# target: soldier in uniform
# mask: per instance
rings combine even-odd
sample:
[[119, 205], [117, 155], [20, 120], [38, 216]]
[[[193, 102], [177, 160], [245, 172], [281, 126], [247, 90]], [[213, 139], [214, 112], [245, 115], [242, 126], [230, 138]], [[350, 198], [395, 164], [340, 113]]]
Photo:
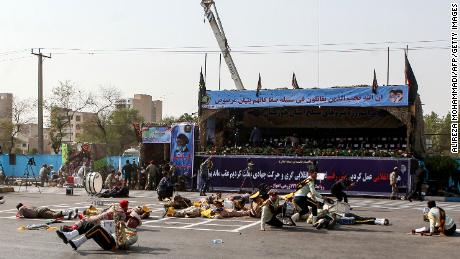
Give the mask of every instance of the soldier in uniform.
[[390, 197], [391, 200], [397, 199], [398, 195], [397, 179], [398, 177], [398, 167], [394, 167], [393, 171], [391, 172], [389, 177], [390, 185], [392, 189], [392, 191]]
[[46, 207], [37, 208], [37, 207], [23, 205], [22, 203], [18, 203], [16, 207], [18, 211], [17, 213], [17, 217], [30, 218], [36, 218], [53, 219], [60, 218], [66, 216], [68, 220], [78, 215], [78, 209], [73, 210], [59, 211], [55, 211], [50, 209]]
[[141, 225], [141, 219], [140, 214], [142, 214], [142, 208], [134, 208], [129, 215], [129, 219], [125, 222], [123, 218], [114, 218], [112, 222], [107, 222], [111, 224], [95, 225], [85, 233], [79, 237], [70, 239], [68, 242], [74, 250], [76, 250], [89, 239], [93, 239], [99, 246], [105, 250], [127, 249], [138, 241], [137, 231], [137, 227]]

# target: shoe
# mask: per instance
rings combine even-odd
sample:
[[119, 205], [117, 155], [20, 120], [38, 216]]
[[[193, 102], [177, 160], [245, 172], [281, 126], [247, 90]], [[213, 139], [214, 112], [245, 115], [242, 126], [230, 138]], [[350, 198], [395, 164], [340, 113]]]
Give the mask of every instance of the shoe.
[[65, 243], [63, 244], [68, 244], [68, 241], [63, 232], [59, 230], [57, 230], [56, 233], [57, 234], [60, 239], [61, 237], [61, 240]]
[[74, 240], [70, 240], [69, 243], [74, 250], [77, 250], [78, 248], [73, 241]]
[[71, 231], [69, 232], [65, 232], [58, 230], [56, 232], [59, 238], [61, 238], [66, 245], [68, 242], [68, 240], [70, 240], [79, 236], [79, 232], [76, 230]]
[[73, 219], [76, 219], [79, 215], [78, 213], [79, 211], [77, 207], [74, 211]]
[[411, 231], [412, 235], [415, 235], [416, 233], [415, 229], [412, 229]]
[[76, 250], [77, 250], [79, 246], [80, 246], [85, 242], [88, 240], [85, 235], [82, 235], [80, 238], [72, 240], [69, 241], [69, 243], [75, 251]]

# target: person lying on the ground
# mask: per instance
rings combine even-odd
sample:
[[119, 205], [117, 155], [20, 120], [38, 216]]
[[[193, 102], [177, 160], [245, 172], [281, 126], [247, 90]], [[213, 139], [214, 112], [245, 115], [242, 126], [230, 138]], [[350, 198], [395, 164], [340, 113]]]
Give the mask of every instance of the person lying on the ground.
[[447, 236], [453, 235], [456, 231], [456, 225], [452, 218], [446, 215], [444, 209], [437, 207], [435, 201], [428, 201], [427, 204], [428, 208], [425, 208], [423, 217], [425, 221], [429, 222], [429, 227], [424, 227], [412, 230], [412, 234], [420, 234], [426, 236], [431, 236], [435, 234], [443, 234]]
[[19, 218], [36, 218], [53, 219], [67, 217], [67, 219], [71, 219], [78, 216], [78, 209], [72, 210], [72, 209], [64, 211], [55, 211], [50, 209], [46, 207], [42, 207], [38, 208], [36, 207], [23, 205], [22, 203], [18, 203], [16, 207], [18, 211], [16, 215]]
[[129, 219], [132, 212], [132, 211], [136, 211], [138, 215], [139, 215], [141, 219], [145, 219], [150, 217], [150, 213], [151, 211], [149, 207], [145, 205], [141, 206], [136, 206], [138, 207], [128, 209], [127, 214], [127, 220]]
[[191, 207], [176, 210], [174, 207], [170, 207], [166, 209], [165, 214], [162, 216], [175, 217], [184, 217], [191, 218], [200, 217], [201, 215], [201, 210], [203, 210], [199, 207], [193, 206], [189, 206]]
[[236, 210], [247, 210], [245, 207], [246, 203], [249, 203], [250, 201], [250, 194], [248, 193], [245, 194], [229, 195], [225, 197], [225, 200], [228, 201], [232, 202], [233, 206]]
[[124, 187], [120, 187], [116, 186], [111, 189], [105, 191], [97, 195], [98, 197], [107, 198], [113, 197], [114, 198], [122, 198], [129, 197], [129, 188], [125, 186]]
[[135, 243], [137, 242], [138, 238], [136, 228], [141, 225], [141, 219], [138, 213], [139, 209], [135, 209], [130, 214], [130, 216], [127, 222], [119, 219], [112, 222], [107, 222], [112, 224], [96, 225], [87, 230], [83, 235], [79, 231], [75, 232], [63, 233], [64, 237], [58, 234], [59, 237], [70, 244], [73, 249], [76, 250], [89, 239], [93, 239], [99, 246], [105, 250], [127, 249]]
[[172, 207], [175, 209], [184, 209], [189, 207], [193, 205], [191, 201], [188, 199], [179, 195], [176, 195], [172, 200], [165, 203], [164, 206], [166, 208]]
[[114, 204], [99, 214], [88, 217], [83, 218], [79, 221], [74, 224], [72, 228], [76, 229], [80, 228], [83, 224], [84, 221], [89, 222], [95, 225], [99, 225], [102, 219], [103, 220], [125, 220], [127, 215], [128, 207], [129, 202], [126, 200], [121, 200], [118, 204]]
[[216, 200], [214, 203], [215, 208], [212, 208], [211, 211], [210, 218], [219, 219], [233, 217], [237, 217], [250, 216], [250, 212], [249, 210], [245, 211], [238, 211], [234, 209], [228, 209], [224, 208], [224, 201], [222, 200]]

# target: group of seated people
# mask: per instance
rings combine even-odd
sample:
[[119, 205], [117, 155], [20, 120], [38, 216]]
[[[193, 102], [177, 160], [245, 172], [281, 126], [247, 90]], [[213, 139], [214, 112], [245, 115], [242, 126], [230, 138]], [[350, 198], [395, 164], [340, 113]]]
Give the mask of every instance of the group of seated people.
[[65, 244], [69, 244], [75, 251], [85, 242], [92, 238], [99, 246], [105, 250], [126, 249], [138, 241], [137, 229], [142, 223], [142, 219], [150, 217], [150, 209], [145, 206], [141, 206], [130, 208], [128, 200], [122, 200], [117, 204], [113, 204], [105, 209], [98, 209], [92, 206], [79, 214], [77, 210], [55, 211], [45, 207], [39, 207], [27, 206], [20, 203], [17, 206], [18, 212], [16, 216], [26, 218], [36, 218], [59, 219], [65, 217], [68, 219], [80, 219], [73, 224], [61, 227], [61, 229], [56, 231], [57, 235]]

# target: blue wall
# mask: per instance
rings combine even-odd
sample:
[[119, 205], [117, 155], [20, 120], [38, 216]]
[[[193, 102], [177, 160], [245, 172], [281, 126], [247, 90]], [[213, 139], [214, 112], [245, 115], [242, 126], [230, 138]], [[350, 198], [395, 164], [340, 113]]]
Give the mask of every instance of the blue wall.
[[[33, 157], [36, 165], [32, 167], [35, 174], [38, 178], [38, 173], [40, 168], [43, 164], [52, 165], [54, 170], [58, 170], [61, 166], [62, 160], [60, 155], [33, 155], [29, 156], [23, 155], [16, 155], [16, 165], [10, 165], [9, 160], [9, 156], [5, 154], [6, 155], [0, 155], [0, 162], [3, 167], [4, 173], [8, 176], [13, 176], [18, 177], [23, 176], [28, 163], [29, 159]], [[28, 172], [31, 174], [33, 172]]]
[[[62, 160], [61, 155], [33, 155], [29, 156], [23, 155], [16, 155], [16, 165], [10, 165], [8, 155], [4, 154], [5, 155], [0, 155], [0, 163], [3, 167], [3, 170], [6, 176], [12, 176], [19, 177], [23, 176], [29, 159], [33, 157], [35, 161], [36, 165], [32, 167], [35, 174], [38, 178], [38, 174], [40, 167], [44, 164], [53, 165], [53, 170], [58, 171], [62, 164]], [[108, 156], [108, 163], [114, 167], [117, 170], [119, 166], [119, 160], [120, 156]], [[128, 158], [132, 164], [133, 158], [138, 164], [138, 157], [121, 157], [122, 167], [125, 163]]]

